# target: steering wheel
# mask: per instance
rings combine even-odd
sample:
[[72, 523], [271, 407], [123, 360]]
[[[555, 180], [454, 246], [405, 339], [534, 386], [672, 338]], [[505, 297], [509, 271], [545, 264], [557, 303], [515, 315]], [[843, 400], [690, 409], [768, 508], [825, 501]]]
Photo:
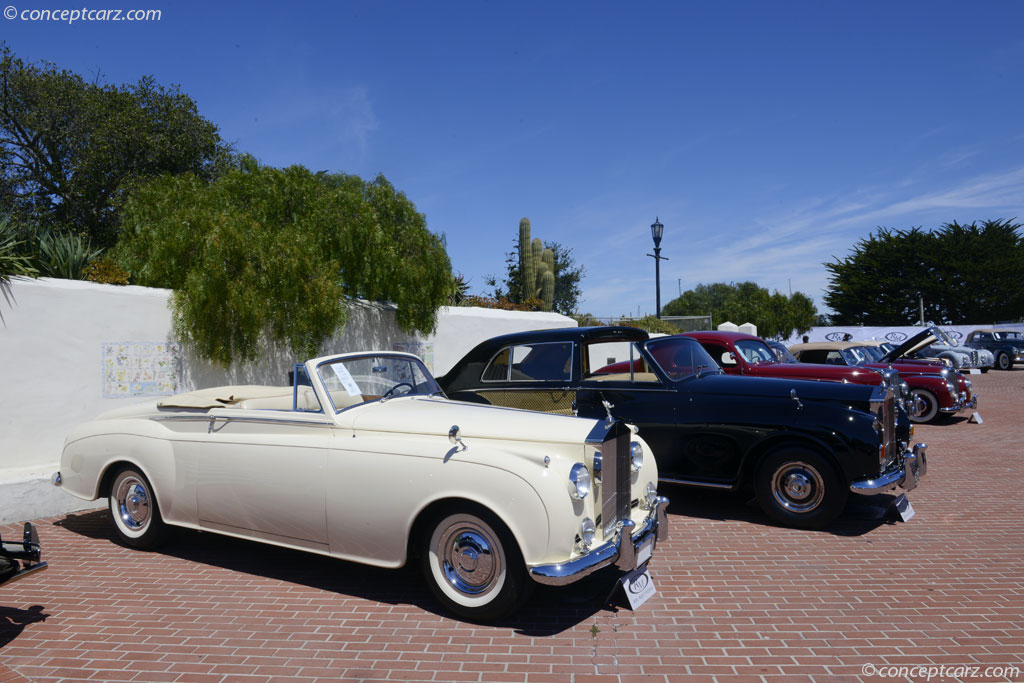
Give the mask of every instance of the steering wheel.
[[414, 390], [414, 386], [410, 383], [406, 382], [401, 382], [396, 384], [389, 389], [382, 395], [381, 399], [386, 399], [392, 396], [392, 395], [398, 388], [403, 386], [408, 387], [408, 391], [404, 393], [409, 393]]

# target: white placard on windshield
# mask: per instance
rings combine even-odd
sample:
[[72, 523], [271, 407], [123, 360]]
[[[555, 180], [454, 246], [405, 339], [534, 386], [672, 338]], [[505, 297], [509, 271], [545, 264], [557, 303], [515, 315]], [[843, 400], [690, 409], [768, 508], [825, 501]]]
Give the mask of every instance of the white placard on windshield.
[[330, 366], [336, 376], [350, 396], [362, 396], [361, 390], [343, 363], [335, 363]]

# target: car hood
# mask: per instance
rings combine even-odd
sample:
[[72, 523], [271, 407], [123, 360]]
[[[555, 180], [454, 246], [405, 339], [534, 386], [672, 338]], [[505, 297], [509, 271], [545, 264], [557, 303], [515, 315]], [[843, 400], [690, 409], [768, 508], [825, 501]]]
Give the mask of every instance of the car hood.
[[891, 362], [902, 357], [916, 352], [939, 341], [940, 337], [936, 333], [935, 327], [929, 327], [914, 335], [881, 358], [883, 362]]
[[861, 402], [869, 402], [878, 387], [874, 385], [821, 381], [724, 375], [711, 375], [696, 379], [688, 380], [684, 383], [686, 388], [697, 393], [715, 394], [719, 396], [733, 395], [737, 397], [756, 398], [783, 398], [792, 400], [792, 392], [796, 390], [796, 396], [802, 401], [840, 401], [846, 404]]
[[878, 372], [872, 369], [842, 366], [801, 363], [768, 363], [755, 365], [759, 377], [790, 378], [808, 380], [844, 381], [861, 384], [878, 384], [882, 380]]
[[604, 422], [599, 420], [558, 415], [430, 397], [400, 397], [383, 402], [362, 406], [355, 409], [353, 427], [357, 431], [364, 430], [447, 436], [452, 426], [458, 426], [463, 438], [482, 438], [503, 440], [571, 443], [583, 445], [595, 427]]
[[888, 362], [866, 363], [861, 367], [874, 368], [881, 370], [890, 368], [895, 370], [901, 375], [942, 375], [945, 365], [935, 361], [908, 362], [902, 359], [896, 362]]

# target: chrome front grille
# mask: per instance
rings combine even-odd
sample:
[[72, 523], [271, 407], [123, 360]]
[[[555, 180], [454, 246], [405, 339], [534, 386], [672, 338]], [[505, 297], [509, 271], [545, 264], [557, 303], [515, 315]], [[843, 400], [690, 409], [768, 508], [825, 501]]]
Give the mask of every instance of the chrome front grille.
[[889, 466], [895, 462], [899, 454], [899, 449], [896, 437], [896, 416], [897, 412], [895, 402], [895, 396], [893, 390], [888, 390], [882, 408], [883, 416], [882, 420], [883, 426], [883, 443], [885, 447], [885, 458], [882, 464], [882, 470], [884, 470]]
[[884, 382], [880, 388], [881, 396], [876, 395], [872, 402], [876, 403], [875, 412], [877, 423], [876, 428], [880, 438], [879, 450], [880, 472], [884, 472], [897, 461], [900, 451], [896, 436], [897, 397], [902, 394], [898, 373], [892, 369], [883, 372]]
[[604, 539], [611, 539], [617, 531], [619, 522], [630, 518], [631, 490], [630, 461], [630, 452], [631, 431], [624, 423], [616, 422], [609, 429], [601, 445], [602, 463], [600, 492], [601, 514], [601, 527]]

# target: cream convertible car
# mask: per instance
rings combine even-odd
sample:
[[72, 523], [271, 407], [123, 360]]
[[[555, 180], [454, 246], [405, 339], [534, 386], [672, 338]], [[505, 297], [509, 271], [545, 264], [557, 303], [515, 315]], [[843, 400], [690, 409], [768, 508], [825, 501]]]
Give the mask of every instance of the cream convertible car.
[[448, 400], [418, 358], [405, 353], [369, 352], [327, 356], [296, 365], [293, 387], [241, 386], [206, 389], [115, 410], [76, 428], [68, 437], [54, 482], [73, 495], [89, 500], [108, 496], [116, 532], [126, 544], [141, 548], [156, 547], [169, 524], [247, 538], [382, 567], [403, 567], [410, 555], [419, 557], [426, 580], [440, 601], [454, 613], [475, 620], [495, 619], [516, 609], [526, 598], [533, 582], [563, 586], [612, 563], [625, 572], [645, 565], [657, 541], [667, 536], [666, 499], [656, 495], [657, 467], [642, 440], [623, 423], [537, 413]]

